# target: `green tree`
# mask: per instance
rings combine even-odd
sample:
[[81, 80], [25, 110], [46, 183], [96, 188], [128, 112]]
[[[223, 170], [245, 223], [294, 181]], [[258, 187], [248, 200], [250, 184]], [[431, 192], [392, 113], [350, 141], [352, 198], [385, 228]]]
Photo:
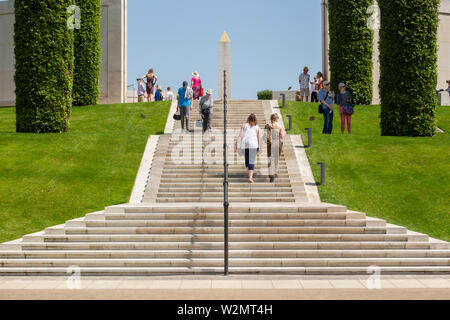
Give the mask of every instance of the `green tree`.
[[75, 68], [74, 73], [73, 98], [73, 106], [93, 105], [97, 104], [99, 95], [99, 83], [101, 56], [100, 39], [101, 0], [76, 0], [76, 4], [80, 8], [81, 18], [81, 28], [75, 30], [74, 41]]
[[368, 26], [369, 13], [367, 11], [370, 6], [373, 5], [374, 0], [328, 0], [329, 16], [329, 35], [330, 39], [329, 50], [329, 61], [331, 76], [331, 89], [337, 93], [339, 83], [344, 82], [352, 93], [354, 103], [367, 105], [371, 104], [373, 95], [373, 80], [372, 76], [373, 68], [373, 32]]
[[14, 34], [16, 69], [15, 77], [16, 91], [16, 131], [21, 132], [45, 133], [52, 132], [64, 132], [68, 130], [72, 101], [73, 43], [73, 31], [68, 28], [67, 22], [69, 15], [67, 8], [72, 4], [72, 0], [21, 0], [15, 2], [15, 15]]
[[382, 135], [402, 136], [431, 136], [435, 134], [436, 127], [435, 118], [437, 75], [437, 33], [439, 21], [438, 12], [440, 0], [378, 0], [381, 11], [380, 47], [380, 78], [381, 116], [381, 129]]

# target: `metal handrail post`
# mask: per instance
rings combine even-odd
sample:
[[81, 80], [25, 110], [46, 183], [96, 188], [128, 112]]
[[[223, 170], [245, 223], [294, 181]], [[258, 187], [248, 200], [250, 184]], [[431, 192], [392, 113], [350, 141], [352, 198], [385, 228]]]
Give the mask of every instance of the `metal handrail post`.
[[229, 267], [229, 246], [228, 242], [229, 234], [228, 225], [229, 216], [228, 208], [229, 210], [228, 189], [229, 184], [228, 177], [228, 157], [227, 134], [227, 97], [226, 90], [227, 92], [226, 74], [226, 70], [224, 70], [224, 180], [223, 184], [224, 188], [224, 275], [227, 276]]

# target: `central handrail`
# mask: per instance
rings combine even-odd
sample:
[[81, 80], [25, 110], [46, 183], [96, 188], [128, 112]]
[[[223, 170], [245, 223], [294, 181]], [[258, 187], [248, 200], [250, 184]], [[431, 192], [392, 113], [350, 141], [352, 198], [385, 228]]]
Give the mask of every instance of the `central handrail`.
[[229, 233], [228, 227], [229, 223], [229, 215], [228, 208], [229, 210], [228, 188], [229, 184], [228, 177], [228, 157], [227, 134], [227, 93], [226, 70], [224, 70], [224, 152], [224, 180], [223, 184], [224, 188], [224, 241], [224, 275], [227, 276], [229, 267], [229, 247], [228, 243]]

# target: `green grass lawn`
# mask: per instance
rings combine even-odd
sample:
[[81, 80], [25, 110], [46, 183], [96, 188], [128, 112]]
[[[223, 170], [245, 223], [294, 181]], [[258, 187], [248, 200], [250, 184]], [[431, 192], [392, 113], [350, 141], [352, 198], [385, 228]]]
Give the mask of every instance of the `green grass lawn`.
[[144, 149], [149, 135], [163, 133], [171, 102], [106, 105], [73, 108], [70, 133], [58, 134], [25, 134], [15, 133], [15, 108], [0, 108], [0, 242], [16, 239], [26, 234], [39, 231], [46, 227], [63, 223], [67, 220], [83, 216], [87, 213], [101, 210], [106, 206], [128, 202]]
[[[387, 222], [404, 226], [414, 231], [426, 233], [433, 237], [450, 241], [450, 107], [437, 107], [438, 126], [445, 131], [432, 138], [387, 137], [380, 136], [379, 120], [380, 106], [357, 106], [352, 119], [352, 135], [341, 135], [339, 114], [335, 113], [332, 136], [322, 134], [323, 116], [317, 112], [318, 104], [312, 103], [289, 102], [286, 109], [281, 109], [284, 115], [293, 115], [293, 130], [290, 134], [301, 134], [305, 144], [307, 143], [307, 136], [304, 128], [311, 127], [310, 117], [315, 115], [316, 119], [313, 123], [313, 147], [307, 151], [316, 181], [320, 181], [320, 168], [316, 163], [323, 160], [326, 164], [326, 185], [318, 187], [322, 201], [332, 203], [346, 205], [349, 209], [364, 212], [371, 216], [387, 220]], [[288, 125], [287, 117], [284, 117], [285, 124]]]

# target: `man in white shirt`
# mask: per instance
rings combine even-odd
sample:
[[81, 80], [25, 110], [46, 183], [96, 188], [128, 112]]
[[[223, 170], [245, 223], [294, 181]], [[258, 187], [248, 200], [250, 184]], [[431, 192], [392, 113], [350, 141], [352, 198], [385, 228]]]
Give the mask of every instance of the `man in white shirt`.
[[173, 92], [171, 91], [171, 87], [169, 87], [167, 88], [166, 97], [166, 101], [172, 101], [174, 96]]
[[309, 102], [310, 91], [309, 89], [310, 81], [310, 77], [309, 72], [308, 74], [309, 68], [307, 67], [305, 67], [303, 73], [301, 73], [299, 77], [300, 91], [300, 101], [304, 102], [303, 101], [304, 96], [307, 103], [308, 102]]

